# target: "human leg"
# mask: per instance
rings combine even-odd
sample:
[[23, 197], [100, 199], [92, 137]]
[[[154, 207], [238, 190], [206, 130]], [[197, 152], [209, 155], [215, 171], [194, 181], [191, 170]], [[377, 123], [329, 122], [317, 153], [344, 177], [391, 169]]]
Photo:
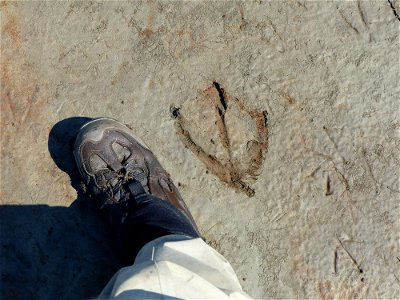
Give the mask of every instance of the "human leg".
[[90, 197], [92, 206], [102, 210], [108, 217], [115, 229], [116, 235], [125, 255], [133, 260], [139, 250], [146, 243], [161, 236], [171, 234], [181, 234], [193, 237], [200, 237], [196, 224], [187, 207], [170, 177], [147, 146], [132, 134], [128, 128], [117, 121], [107, 118], [99, 118], [84, 125], [78, 134], [75, 142], [74, 153], [78, 167], [82, 177], [84, 188]]
[[249, 298], [242, 290], [239, 281], [232, 268], [226, 259], [202, 240], [194, 220], [169, 175], [162, 167], [151, 151], [122, 124], [107, 118], [101, 118], [88, 123], [79, 132], [75, 144], [74, 153], [78, 167], [83, 179], [83, 185], [91, 197], [93, 205], [105, 212], [115, 229], [116, 235], [127, 257], [131, 259], [136, 258], [132, 265], [122, 269], [113, 277], [101, 293], [100, 298], [138, 299], [235, 298]]

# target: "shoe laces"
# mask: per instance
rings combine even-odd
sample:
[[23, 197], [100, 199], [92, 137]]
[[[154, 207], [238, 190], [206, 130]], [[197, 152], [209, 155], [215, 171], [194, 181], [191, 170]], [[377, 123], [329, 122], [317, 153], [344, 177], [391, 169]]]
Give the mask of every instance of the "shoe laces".
[[109, 168], [101, 172], [101, 176], [105, 181], [105, 185], [103, 191], [107, 193], [108, 197], [107, 202], [106, 200], [102, 206], [108, 203], [113, 203], [125, 201], [129, 196], [129, 191], [124, 188], [124, 185], [131, 182], [135, 180], [139, 182], [144, 188], [147, 183], [147, 175], [144, 169], [138, 164], [132, 160], [123, 164], [124, 167], [117, 172]]

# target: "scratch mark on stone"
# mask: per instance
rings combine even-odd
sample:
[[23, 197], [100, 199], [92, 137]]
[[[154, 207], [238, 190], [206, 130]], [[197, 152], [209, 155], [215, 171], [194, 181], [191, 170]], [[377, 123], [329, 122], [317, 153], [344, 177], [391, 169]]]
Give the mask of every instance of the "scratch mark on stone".
[[328, 130], [326, 126], [323, 126], [323, 129], [327, 136], [329, 140], [330, 140], [338, 154], [339, 154], [341, 158], [343, 163], [347, 162], [346, 161], [345, 159], [341, 154], [338, 148], [337, 144], [333, 139], [328, 132]]
[[373, 173], [372, 168], [367, 157], [366, 150], [364, 150], [362, 154], [363, 154], [366, 164], [368, 172], [373, 180], [377, 185], [382, 186], [382, 183], [377, 180]]
[[334, 252], [334, 258], [333, 262], [334, 270], [334, 274], [337, 275], [337, 265], [338, 255], [337, 248]]
[[350, 186], [346, 177], [337, 169], [336, 164], [332, 161], [335, 172], [338, 178], [344, 186], [344, 192], [343, 190], [342, 195], [350, 190]]
[[343, 197], [345, 194], [347, 197], [347, 203], [350, 210], [350, 213], [353, 220], [354, 220], [353, 211], [351, 202], [350, 191], [350, 187], [349, 183], [347, 179], [344, 175], [337, 167], [335, 162], [334, 161], [331, 156], [325, 154], [307, 147], [304, 147], [316, 155], [317, 155], [325, 159], [325, 161], [321, 163], [321, 165], [320, 166], [327, 161], [331, 163], [333, 167], [333, 171], [335, 172], [336, 177], [341, 183], [343, 187], [343, 191], [341, 192], [340, 197]]
[[208, 229], [203, 235], [207, 235], [209, 233], [207, 232], [211, 232], [209, 231], [217, 225], [221, 223], [221, 221], [219, 221], [217, 222]]
[[276, 222], [279, 222], [287, 213], [288, 212], [283, 212], [285, 213], [279, 214], [272, 220], [270, 221], [274, 223]]
[[231, 150], [229, 138], [225, 122], [225, 114], [228, 107], [227, 103], [227, 99], [225, 95], [224, 91], [217, 82], [213, 82], [212, 86], [206, 90], [202, 93], [209, 99], [214, 106], [219, 116], [217, 119], [216, 124], [219, 132], [219, 136], [221, 140], [223, 146], [228, 153], [230, 160], [232, 155]]
[[242, 6], [239, 6], [239, 11], [241, 19], [241, 25], [240, 23], [239, 27], [241, 30], [249, 23], [245, 20], [244, 16], [243, 6], [242, 8]]
[[352, 262], [359, 272], [360, 274], [363, 273], [363, 270], [355, 259], [350, 253], [344, 246], [342, 242], [337, 235], [336, 233], [335, 235], [337, 240], [339, 241], [340, 245], [349, 257]]
[[321, 164], [313, 170], [309, 175], [305, 176], [305, 178], [314, 177], [314, 176], [321, 168]]
[[87, 107], [89, 102], [87, 101], [85, 101], [85, 102], [82, 109], [81, 108], [80, 115], [84, 115], [83, 114], [85, 111]]
[[326, 189], [325, 196], [328, 196], [333, 194], [333, 191], [331, 187], [331, 181], [329, 175], [327, 175], [326, 184]]
[[365, 18], [365, 13], [362, 8], [361, 5], [361, 0], [358, 0], [357, 3], [357, 7], [362, 21], [365, 27], [369, 27], [367, 25], [366, 16]]
[[398, 20], [400, 21], [400, 17], [395, 8], [393, 2], [395, 1], [387, 0], [393, 12], [393, 13]]
[[26, 119], [26, 118], [30, 112], [32, 107], [32, 103], [31, 101], [27, 101], [26, 106], [24, 109], [24, 112], [21, 118], [21, 122], [24, 123]]
[[5, 96], [4, 99], [5, 99], [4, 102], [6, 103], [7, 107], [9, 110], [11, 116], [11, 120], [14, 121], [15, 121], [14, 113], [13, 108], [13, 106], [11, 102], [10, 91], [8, 91]]
[[345, 22], [355, 33], [359, 34], [359, 30], [351, 24], [351, 22], [344, 16], [343, 12], [339, 10], [339, 13], [342, 18]]
[[60, 115], [59, 114], [63, 107], [66, 101], [65, 99], [60, 105], [57, 110], [56, 113], [56, 115]]
[[283, 41], [281, 36], [278, 32], [275, 24], [270, 20], [269, 21], [269, 22], [274, 32], [278, 38], [282, 41]]
[[227, 105], [224, 93], [224, 91], [217, 82], [213, 82], [214, 87], [217, 89], [220, 99], [221, 104], [224, 109], [224, 113], [227, 109]]

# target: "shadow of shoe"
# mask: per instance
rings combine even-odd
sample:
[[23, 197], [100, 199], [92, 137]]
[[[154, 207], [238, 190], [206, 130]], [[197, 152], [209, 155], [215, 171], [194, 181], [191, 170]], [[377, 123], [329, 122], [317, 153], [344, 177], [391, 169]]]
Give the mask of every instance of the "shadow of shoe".
[[81, 127], [88, 122], [92, 120], [91, 118], [81, 117], [71, 117], [58, 122], [54, 125], [49, 134], [48, 149], [52, 158], [58, 167], [69, 175], [70, 177], [71, 184], [78, 193], [80, 193], [80, 175], [76, 165], [73, 153], [73, 147], [76, 135]]
[[80, 177], [76, 167], [72, 151], [73, 140], [80, 127], [91, 119], [87, 118], [70, 118], [58, 122], [52, 129], [49, 135], [48, 148], [51, 155], [58, 167], [70, 176], [71, 183], [78, 193], [77, 199], [68, 207], [51, 207], [47, 205], [0, 205], [0, 238], [1, 276], [0, 299], [84, 299], [96, 297], [115, 272], [124, 265], [119, 258], [117, 246], [114, 240], [112, 230], [104, 218], [85, 204], [85, 197], [79, 188]]

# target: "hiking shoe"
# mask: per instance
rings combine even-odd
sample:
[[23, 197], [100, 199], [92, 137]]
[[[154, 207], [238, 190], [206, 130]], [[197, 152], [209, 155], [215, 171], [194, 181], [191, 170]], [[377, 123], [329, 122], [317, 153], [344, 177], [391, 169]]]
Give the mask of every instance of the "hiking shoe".
[[150, 150], [141, 140], [134, 136], [129, 128], [113, 119], [107, 118], [99, 118], [86, 123], [80, 130], [77, 135], [74, 147], [74, 155], [80, 173], [83, 179], [82, 188], [91, 197], [91, 204], [100, 209], [107, 205], [127, 202], [137, 191], [155, 196], [169, 202], [186, 215], [197, 231], [197, 227], [186, 205], [169, 175], [164, 169]]

